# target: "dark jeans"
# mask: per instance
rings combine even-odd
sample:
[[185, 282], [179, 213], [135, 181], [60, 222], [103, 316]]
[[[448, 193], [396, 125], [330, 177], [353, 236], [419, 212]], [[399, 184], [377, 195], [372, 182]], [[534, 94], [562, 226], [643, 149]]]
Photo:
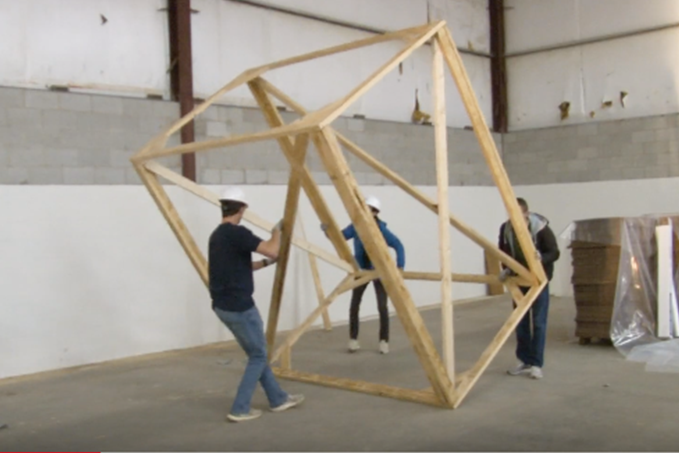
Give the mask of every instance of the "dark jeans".
[[[380, 322], [379, 340], [389, 341], [389, 317], [387, 301], [387, 294], [380, 280], [373, 280], [376, 295]], [[353, 290], [350, 309], [350, 339], [357, 339], [359, 331], [359, 310], [363, 295], [369, 283], [365, 284], [357, 287]]]
[[215, 313], [233, 334], [235, 338], [248, 357], [248, 361], [231, 410], [231, 414], [238, 415], [250, 413], [250, 403], [258, 382], [262, 385], [271, 407], [278, 407], [287, 400], [288, 394], [281, 389], [274, 376], [268, 364], [266, 341], [263, 330], [263, 324], [258, 308], [254, 307], [244, 312], [235, 312], [225, 311], [215, 308]]
[[[518, 325], [516, 329], [517, 344], [516, 353], [517, 358], [526, 365], [535, 366], [542, 368], [544, 363], [544, 353], [546, 338], [547, 321], [549, 305], [549, 286], [548, 284], [538, 296], [530, 309], [525, 315]], [[525, 294], [529, 288], [521, 288], [521, 291]]]

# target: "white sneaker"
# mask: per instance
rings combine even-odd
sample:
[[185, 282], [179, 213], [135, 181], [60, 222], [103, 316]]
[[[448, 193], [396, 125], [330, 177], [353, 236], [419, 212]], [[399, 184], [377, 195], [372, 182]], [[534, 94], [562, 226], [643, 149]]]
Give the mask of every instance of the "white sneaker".
[[353, 353], [360, 349], [360, 345], [358, 341], [358, 340], [351, 339], [350, 341], [349, 339], [348, 348], [349, 352]]
[[536, 366], [532, 366], [530, 369], [530, 378], [533, 379], [541, 379], [543, 378], [543, 374], [541, 368]]
[[519, 362], [519, 363], [515, 368], [508, 370], [507, 369], [507, 374], [514, 376], [516, 376], [524, 374], [529, 374], [531, 371], [532, 367], [529, 365]]
[[228, 414], [227, 417], [228, 420], [234, 422], [239, 422], [253, 420], [260, 417], [263, 411], [255, 409], [251, 409], [249, 413], [245, 414]]
[[387, 341], [383, 340], [381, 340], [379, 344], [379, 350], [381, 354], [388, 354], [389, 352], [389, 345]]
[[289, 395], [287, 401], [280, 405], [274, 408], [269, 409], [273, 412], [281, 412], [286, 410], [297, 406], [301, 404], [305, 399], [303, 395], [299, 394], [300, 395]]

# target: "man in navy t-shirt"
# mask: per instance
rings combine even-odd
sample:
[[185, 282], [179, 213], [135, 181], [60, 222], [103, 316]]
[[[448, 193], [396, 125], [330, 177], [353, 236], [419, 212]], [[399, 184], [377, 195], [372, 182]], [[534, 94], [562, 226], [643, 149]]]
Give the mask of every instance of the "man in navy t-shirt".
[[[254, 287], [253, 272], [274, 263], [277, 258], [280, 244], [281, 222], [273, 228], [271, 239], [265, 241], [255, 235], [247, 228], [239, 224], [248, 206], [242, 190], [236, 187], [228, 187], [221, 198], [222, 222], [212, 233], [209, 240], [209, 286], [213, 310], [231, 332], [248, 357], [248, 362], [235, 399], [227, 419], [235, 422], [251, 420], [261, 416], [262, 412], [250, 407], [252, 396], [259, 381], [267, 396], [272, 411], [277, 412], [283, 411], [301, 404], [304, 399], [303, 395], [289, 395], [280, 388], [268, 364], [267, 350], [262, 320], [253, 298]], [[252, 261], [252, 252], [260, 253], [268, 258], [258, 261]]]

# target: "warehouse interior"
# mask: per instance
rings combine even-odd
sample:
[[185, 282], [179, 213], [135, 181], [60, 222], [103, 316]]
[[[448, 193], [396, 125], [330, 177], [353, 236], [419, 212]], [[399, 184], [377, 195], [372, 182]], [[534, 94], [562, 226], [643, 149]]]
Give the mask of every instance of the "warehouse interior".
[[[0, 0], [0, 27], [7, 37], [0, 45], [0, 184], [2, 267], [0, 338], [0, 449], [7, 451], [491, 451], [626, 451], [673, 450], [679, 440], [673, 421], [679, 354], [661, 362], [633, 360], [632, 345], [673, 344], [672, 314], [661, 320], [659, 293], [667, 289], [676, 305], [677, 234], [670, 229], [679, 209], [673, 196], [679, 185], [679, 101], [675, 52], [679, 36], [679, 3], [672, 0], [257, 0]], [[240, 425], [225, 420], [245, 365], [245, 355], [213, 312], [206, 287], [131, 163], [131, 158], [159, 134], [247, 69], [316, 50], [445, 20], [514, 193], [549, 220], [561, 253], [549, 286], [550, 302], [544, 379], [507, 376], [506, 370], [516, 362], [512, 332], [458, 408], [452, 409], [283, 379], [280, 385], [307, 398], [301, 407]], [[435, 129], [429, 119], [436, 111], [432, 70], [433, 40], [415, 50], [332, 122], [332, 126], [432, 199], [439, 199]], [[370, 288], [361, 306], [361, 352], [346, 354], [350, 294], [341, 294], [291, 350], [295, 370], [418, 390], [428, 387], [427, 378], [393, 304], [390, 354], [378, 354], [378, 309]], [[448, 210], [494, 244], [508, 212], [453, 76], [445, 74]], [[284, 216], [290, 167], [275, 139], [205, 152], [168, 156], [163, 164], [213, 192], [235, 185], [246, 191], [251, 210], [272, 225]], [[271, 71], [266, 78], [312, 113], [360, 85], [403, 47], [391, 41]], [[439, 219], [383, 175], [350, 154], [346, 159], [362, 193], [381, 199], [381, 216], [404, 243], [407, 271], [440, 273]], [[452, 282], [455, 367], [461, 372], [473, 365], [513, 310], [510, 294], [489, 284]], [[297, 245], [290, 252], [277, 327], [279, 342], [318, 308], [316, 276], [326, 295], [345, 277], [341, 270]], [[167, 142], [174, 146], [267, 130], [270, 125], [245, 85], [222, 96]], [[170, 183], [164, 188], [203, 254], [220, 219], [218, 208]], [[441, 282], [408, 280], [405, 285], [438, 349], [443, 344]], [[459, 275], [494, 273], [484, 250], [455, 228], [450, 228], [450, 266]], [[353, 222], [318, 153], [308, 153], [305, 163], [339, 226]], [[301, 194], [295, 228], [314, 247], [332, 251], [310, 198]], [[266, 321], [277, 271], [267, 269], [255, 274], [255, 301]], [[662, 250], [655, 242], [669, 224], [670, 247]], [[281, 117], [291, 123], [298, 115], [278, 104]], [[252, 404], [267, 406], [260, 389]], [[267, 237], [269, 230], [250, 225], [255, 233]], [[661, 321], [670, 326], [668, 335], [659, 333]], [[661, 277], [660, 254], [668, 261]]]

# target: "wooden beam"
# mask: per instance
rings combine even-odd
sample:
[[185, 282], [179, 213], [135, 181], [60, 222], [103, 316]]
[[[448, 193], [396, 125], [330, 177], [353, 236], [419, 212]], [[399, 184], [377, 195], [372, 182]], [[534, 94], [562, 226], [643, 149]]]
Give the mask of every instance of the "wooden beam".
[[[494, 280], [498, 281], [494, 276], [488, 275], [460, 274], [451, 273], [451, 280], [456, 282], [473, 283], [487, 283]], [[442, 281], [442, 276], [441, 272], [428, 272], [404, 271], [402, 274], [404, 279], [409, 280]]]
[[[467, 274], [462, 274], [452, 273], [451, 278], [453, 282], [468, 283], [495, 284], [502, 284], [497, 275]], [[404, 271], [402, 274], [404, 279], [409, 280], [441, 281], [442, 277], [440, 272], [428, 272]], [[517, 283], [522, 286], [531, 286], [531, 283], [517, 277], [513, 277], [507, 280], [507, 282]]]
[[[308, 255], [310, 269], [319, 306], [321, 305], [325, 299], [324, 291], [322, 285], [316, 257], [312, 254], [307, 252], [307, 257]], [[324, 329], [328, 331], [332, 330], [332, 323], [327, 308], [322, 313]], [[299, 225], [299, 229], [302, 239], [306, 240], [306, 237], [304, 225], [298, 210], [297, 224]]]
[[268, 319], [267, 332], [267, 342], [270, 354], [274, 345], [287, 269], [291, 247], [295, 220], [297, 213], [301, 188], [301, 167], [304, 162], [308, 145], [308, 135], [298, 135], [295, 144], [289, 180], [282, 227], [280, 248], [276, 268]]
[[208, 286], [209, 280], [207, 260], [198, 247], [165, 191], [154, 174], [142, 166], [136, 165], [134, 167], [165, 219], [168, 223], [180, 244], [205, 285]]
[[281, 358], [281, 368], [285, 370], [289, 370], [292, 368], [291, 355], [291, 348], [286, 348], [283, 352]]
[[168, 138], [178, 131], [185, 125], [191, 121], [205, 110], [222, 96], [228, 92], [246, 83], [250, 80], [264, 73], [266, 71], [259, 69], [249, 69], [240, 74], [230, 82], [193, 109], [190, 113], [182, 117], [168, 128], [164, 133], [165, 138]]
[[534, 301], [548, 283], [544, 282], [539, 285], [532, 287], [522, 299], [517, 304], [517, 306], [505, 322], [488, 347], [484, 350], [479, 359], [471, 369], [467, 373], [457, 390], [454, 407], [457, 408], [479, 378], [497, 354], [527, 312]]
[[261, 74], [261, 72], [250, 70], [246, 70], [199, 105], [194, 107], [192, 111], [175, 122], [170, 127], [153, 138], [138, 152], [130, 158], [130, 162], [142, 162], [147, 159], [142, 158], [146, 155], [164, 147], [169, 137], [176, 133], [197, 116], [203, 112], [220, 97], [229, 91], [234, 89]]
[[338, 117], [352, 104], [376, 84], [383, 79], [386, 74], [395, 68], [432, 37], [439, 30], [445, 26], [445, 21], [440, 21], [430, 25], [422, 34], [408, 42], [407, 46], [385, 64], [377, 70], [368, 78], [341, 100], [333, 103], [321, 110], [327, 110], [327, 113], [318, 125], [322, 128], [329, 125]]
[[413, 390], [361, 381], [321, 375], [293, 370], [288, 370], [281, 368], [272, 368], [275, 375], [281, 378], [301, 382], [320, 385], [327, 387], [353, 391], [378, 396], [392, 398], [405, 401], [432, 405], [440, 407], [442, 404], [431, 390]]
[[[438, 213], [438, 204], [400, 176], [378, 161], [365, 151], [338, 133], [338, 138], [341, 144], [351, 153], [366, 163], [414, 198], [419, 201], [426, 207], [434, 213]], [[535, 281], [534, 276], [523, 266], [517, 261], [499, 249], [497, 245], [479, 234], [471, 227], [466, 224], [454, 215], [449, 215], [450, 224], [464, 235], [487, 251], [492, 254], [523, 278], [529, 281]]]
[[141, 156], [160, 149], [163, 149], [166, 144], [167, 139], [162, 132], [149, 140], [142, 148], [129, 159], [132, 164], [134, 164], [136, 160], [139, 160]]
[[285, 105], [290, 108], [297, 113], [303, 116], [308, 113], [306, 109], [300, 104], [266, 79], [263, 77], [259, 77], [256, 81], [258, 85], [268, 93], [277, 99]]
[[[143, 164], [146, 169], [187, 191], [192, 193], [216, 206], [220, 206], [219, 197], [218, 195], [162, 165], [154, 161], [150, 161]], [[353, 266], [315, 245], [299, 237], [293, 237], [292, 241], [294, 245], [305, 251], [334, 266], [347, 272], [353, 272]], [[244, 214], [243, 219], [249, 223], [265, 231], [270, 231], [274, 224], [267, 221], [258, 216], [253, 210], [249, 209]]]
[[[342, 135], [333, 130], [341, 144], [350, 152], [417, 200], [434, 213], [439, 212], [437, 203], [396, 173], [387, 167], [358, 146]], [[536, 283], [536, 278], [527, 269], [514, 259], [499, 249], [496, 244], [480, 235], [472, 228], [453, 215], [450, 215], [450, 224], [464, 235], [496, 257], [507, 266], [513, 270], [526, 281]], [[263, 79], [259, 79], [266, 91], [297, 112], [303, 115], [307, 112], [302, 106], [269, 82]]]
[[452, 405], [454, 401], [454, 390], [429, 333], [420, 314], [416, 308], [405, 285], [402, 277], [389, 253], [386, 242], [363, 199], [356, 181], [348, 166], [333, 132], [324, 128], [320, 134], [313, 134], [312, 137], [327, 171], [337, 190], [357, 232], [398, 314], [406, 333], [410, 339], [427, 376], [438, 398], [447, 405]]
[[[338, 134], [338, 138], [340, 142], [349, 152], [357, 157], [377, 171], [414, 198], [419, 201], [426, 207], [434, 213], [438, 213], [438, 205], [435, 201], [377, 160], [365, 151], [344, 137]], [[517, 261], [498, 248], [497, 245], [479, 234], [472, 228], [450, 213], [449, 218], [450, 224], [467, 237], [485, 250], [492, 254], [526, 280], [533, 282], [535, 278], [529, 271]]]
[[[498, 276], [501, 272], [501, 265], [499, 260], [491, 254], [484, 250], [484, 254], [485, 268], [487, 274], [491, 275], [496, 277], [495, 281], [488, 283], [487, 288], [487, 295], [500, 295], [505, 293], [505, 289], [501, 281], [500, 283]], [[530, 287], [530, 284], [526, 285]]]
[[322, 303], [297, 327], [289, 333], [283, 342], [270, 357], [270, 363], [275, 363], [284, 351], [287, 348], [291, 348], [311, 326], [321, 314], [340, 294], [351, 289], [350, 283], [356, 283], [352, 281], [354, 276], [350, 275], [343, 279], [340, 283]]
[[448, 193], [449, 189], [448, 172], [448, 158], [445, 83], [441, 50], [435, 39], [432, 46], [433, 58], [432, 67], [433, 89], [433, 118], [435, 133], [436, 166], [437, 186], [440, 268], [442, 276], [441, 287], [442, 359], [447, 373], [454, 387], [455, 377], [452, 290], [451, 269], [451, 255]]
[[448, 29], [443, 27], [436, 36], [436, 39], [441, 46], [445, 60], [458, 88], [462, 100], [472, 123], [473, 129], [495, 183], [499, 190], [520, 245], [523, 251], [529, 268], [540, 283], [546, 281], [546, 276], [542, 264], [537, 257], [537, 253], [507, 174], [502, 162], [475, 95], [470, 80]]
[[517, 284], [512, 282], [506, 282], [505, 284], [508, 289], [509, 293], [512, 295], [512, 299], [517, 303], [523, 300], [524, 299], [524, 295]]
[[[328, 226], [328, 236], [339, 257], [351, 265], [353, 271], [357, 271], [358, 267], [351, 251], [341, 231], [321, 193], [308, 168], [304, 166], [302, 173], [302, 185], [320, 221]], [[262, 84], [263, 80], [259, 78], [247, 83], [265, 118], [270, 127], [279, 128], [285, 125], [281, 116]], [[290, 137], [282, 136], [277, 141], [287, 159], [290, 163], [293, 145]]]
[[132, 157], [132, 161], [138, 163], [155, 158], [181, 154], [189, 152], [199, 152], [213, 149], [279, 138], [285, 136], [292, 136], [305, 133], [318, 127], [311, 116], [307, 116], [288, 125], [268, 130], [250, 134], [234, 135], [228, 137], [185, 144], [177, 146], [149, 152], [144, 155]]

